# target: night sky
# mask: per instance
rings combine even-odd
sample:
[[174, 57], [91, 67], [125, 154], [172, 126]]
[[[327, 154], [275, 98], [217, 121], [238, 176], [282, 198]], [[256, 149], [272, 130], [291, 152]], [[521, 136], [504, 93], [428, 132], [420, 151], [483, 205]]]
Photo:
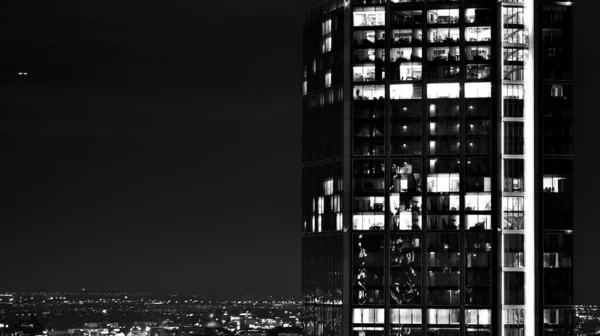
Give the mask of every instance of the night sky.
[[[188, 1], [88, 0], [84, 1], [4, 0], [0, 2], [1, 73], [0, 78], [0, 154], [0, 229], [0, 290], [112, 290], [171, 292], [237, 298], [246, 295], [300, 296], [300, 185], [302, 29], [306, 10], [321, 0], [277, 0], [243, 1], [203, 0]], [[576, 195], [576, 303], [600, 303], [599, 257], [600, 225], [596, 211], [600, 202], [597, 137], [600, 113], [597, 107], [600, 39], [593, 24], [600, 9], [598, 0], [579, 0], [576, 9], [576, 111], [575, 115]], [[17, 72], [27, 72], [29, 76], [17, 76]]]

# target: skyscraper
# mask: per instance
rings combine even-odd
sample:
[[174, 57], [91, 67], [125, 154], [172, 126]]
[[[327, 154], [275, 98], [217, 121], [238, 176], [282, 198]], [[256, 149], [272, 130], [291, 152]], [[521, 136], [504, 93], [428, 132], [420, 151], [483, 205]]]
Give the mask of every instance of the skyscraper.
[[572, 3], [568, 1], [533, 0], [335, 0], [310, 10], [304, 32], [303, 133], [302, 284], [306, 335], [378, 336], [383, 335], [569, 335], [573, 334], [572, 93]]

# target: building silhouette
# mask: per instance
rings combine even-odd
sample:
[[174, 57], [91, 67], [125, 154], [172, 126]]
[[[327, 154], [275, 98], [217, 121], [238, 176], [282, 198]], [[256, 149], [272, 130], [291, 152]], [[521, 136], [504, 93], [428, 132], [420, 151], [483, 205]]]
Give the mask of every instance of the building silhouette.
[[304, 30], [302, 248], [304, 323], [306, 335], [378, 336], [383, 335], [573, 335], [573, 287], [572, 10], [571, 1], [529, 0], [342, 0], [329, 2], [310, 10]]

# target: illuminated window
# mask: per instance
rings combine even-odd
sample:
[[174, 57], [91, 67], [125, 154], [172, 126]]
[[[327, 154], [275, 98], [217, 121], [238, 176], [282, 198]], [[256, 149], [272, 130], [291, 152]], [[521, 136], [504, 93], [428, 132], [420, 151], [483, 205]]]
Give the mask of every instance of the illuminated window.
[[381, 48], [370, 48], [368, 49], [355, 49], [354, 54], [354, 62], [368, 62], [385, 61], [385, 49]]
[[438, 174], [431, 174], [427, 177], [428, 183], [428, 192], [434, 193], [443, 192], [459, 192], [460, 188], [460, 181], [459, 174], [455, 173], [449, 174], [440, 173]]
[[[363, 212], [361, 213], [355, 213], [353, 216], [353, 226], [354, 230], [384, 230], [384, 215], [373, 212]], [[383, 197], [381, 197], [381, 201], [383, 206]], [[355, 198], [355, 203], [360, 201]], [[356, 211], [360, 211], [360, 209], [355, 209]]]
[[445, 46], [443, 47], [436, 47], [428, 48], [428, 60], [432, 61], [441, 62], [458, 62], [460, 59], [460, 51], [459, 47], [449, 47]]
[[466, 27], [465, 30], [465, 40], [468, 42], [484, 42], [491, 41], [491, 28], [489, 27]]
[[332, 30], [332, 21], [333, 20], [329, 19], [322, 23], [322, 35], [325, 36], [331, 34]]
[[524, 87], [523, 85], [513, 84], [507, 84], [503, 85], [503, 97], [506, 99], [524, 99]]
[[385, 12], [383, 7], [371, 7], [374, 9], [368, 8], [356, 8], [353, 14], [354, 20], [354, 27], [367, 26], [385, 26]]
[[483, 83], [465, 83], [465, 98], [486, 98], [491, 97], [491, 83], [487, 82]]
[[471, 325], [491, 325], [491, 311], [488, 309], [466, 309], [465, 312], [465, 320], [466, 324]]
[[390, 50], [391, 58], [392, 62], [401, 62], [418, 61], [422, 60], [422, 49], [420, 48], [404, 47], [406, 48], [394, 48]]
[[491, 211], [491, 195], [488, 193], [467, 193], [465, 196], [465, 211]]
[[459, 309], [429, 309], [429, 319], [428, 323], [433, 325], [437, 325], [439, 324], [443, 325], [454, 324], [459, 324], [460, 318]]
[[332, 75], [331, 71], [327, 71], [325, 75], [325, 87], [327, 88], [331, 87], [332, 83]]
[[465, 221], [466, 227], [467, 229], [478, 230], [487, 230], [491, 229], [491, 216], [489, 215], [465, 215]]
[[406, 63], [402, 63], [399, 68], [400, 68], [400, 75], [399, 79], [403, 81], [416, 80], [421, 80], [422, 78], [422, 67], [421, 63], [414, 63], [408, 62]]
[[434, 29], [429, 29], [428, 34], [428, 38], [429, 42], [434, 43], [457, 43], [460, 39], [460, 30], [457, 28], [432, 28]]
[[472, 80], [489, 79], [491, 76], [491, 72], [492, 70], [491, 65], [481, 64], [468, 64], [467, 67], [467, 79]]
[[391, 312], [390, 322], [394, 324], [422, 324], [422, 314], [421, 309], [391, 309], [390, 314]]
[[374, 81], [376, 78], [376, 69], [375, 65], [366, 64], [368, 65], [354, 66], [353, 69], [353, 81], [355, 82], [370, 81]]
[[438, 9], [434, 10], [428, 10], [428, 22], [438, 24], [453, 24], [458, 23], [459, 17], [459, 9]]
[[354, 100], [367, 100], [380, 99], [384, 99], [385, 95], [385, 89], [383, 85], [362, 85], [354, 87]]
[[317, 214], [323, 214], [324, 212], [324, 198], [325, 197], [321, 196], [316, 199], [317, 203]]
[[419, 29], [401, 29], [399, 30], [393, 30], [392, 33], [393, 41], [392, 39], [392, 44], [401, 46], [412, 45], [417, 45], [421, 44], [422, 40], [422, 31]]
[[389, 202], [392, 215], [390, 221], [391, 230], [421, 230], [422, 226], [422, 220], [421, 213], [423, 205], [421, 195], [421, 164], [420, 160], [410, 159], [397, 159], [392, 162], [391, 173], [392, 186], [390, 190]]
[[355, 44], [363, 46], [369, 46], [378, 45], [382, 47], [385, 40], [385, 30], [367, 30], [363, 31], [354, 31], [354, 40]]
[[428, 84], [427, 89], [427, 94], [428, 98], [432, 99], [441, 98], [460, 98], [460, 83], [436, 83], [434, 84]]
[[395, 84], [390, 86], [390, 99], [394, 100], [401, 99], [420, 99], [422, 94], [421, 85], [419, 84]]
[[328, 52], [332, 50], [332, 39], [330, 36], [323, 39], [322, 52], [324, 53]]
[[551, 88], [551, 96], [554, 97], [563, 97], [563, 86], [558, 84], [554, 84]]
[[567, 177], [562, 176], [558, 175], [544, 175], [543, 180], [543, 186], [544, 192], [549, 192], [554, 193], [563, 192], [570, 189], [568, 186], [568, 181]]
[[358, 324], [380, 324], [384, 323], [385, 310], [381, 308], [373, 309], [375, 308], [355, 308], [353, 314], [353, 323]]

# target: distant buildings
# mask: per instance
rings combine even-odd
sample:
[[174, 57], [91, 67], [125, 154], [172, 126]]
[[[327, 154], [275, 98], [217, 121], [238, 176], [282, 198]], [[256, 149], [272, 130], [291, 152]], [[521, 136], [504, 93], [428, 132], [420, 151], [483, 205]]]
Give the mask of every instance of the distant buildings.
[[0, 310], [5, 309], [11, 308], [13, 306], [14, 302], [14, 296], [11, 294], [0, 294]]
[[177, 334], [181, 328], [190, 328], [191, 333], [207, 333], [204, 329], [223, 334], [250, 330], [263, 332], [278, 327], [288, 328], [299, 325], [300, 313], [299, 305], [290, 299], [262, 301], [207, 300], [192, 296], [171, 295], [167, 296], [140, 295], [129, 293], [105, 293], [77, 292], [75, 293], [23, 293], [2, 296], [12, 303], [5, 305], [6, 309], [0, 311], [0, 324], [9, 325], [12, 332], [20, 321], [34, 310], [45, 324], [49, 336], [149, 336], [152, 329], [156, 333]]

